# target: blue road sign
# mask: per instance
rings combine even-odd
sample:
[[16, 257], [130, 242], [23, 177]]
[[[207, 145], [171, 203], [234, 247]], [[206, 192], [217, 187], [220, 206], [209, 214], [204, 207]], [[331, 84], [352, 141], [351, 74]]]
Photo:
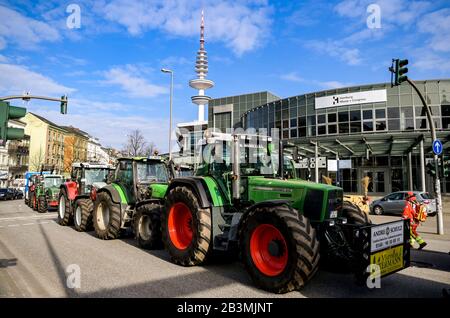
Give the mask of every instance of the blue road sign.
[[437, 140], [434, 140], [432, 145], [433, 147], [433, 151], [436, 155], [440, 155], [442, 153], [443, 147], [442, 142], [440, 140], [436, 139]]

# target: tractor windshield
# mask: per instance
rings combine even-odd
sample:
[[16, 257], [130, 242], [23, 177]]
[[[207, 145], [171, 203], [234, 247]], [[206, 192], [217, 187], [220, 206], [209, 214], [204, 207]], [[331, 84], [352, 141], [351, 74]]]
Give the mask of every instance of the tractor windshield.
[[101, 169], [96, 168], [98, 169], [86, 169], [85, 172], [86, 185], [91, 185], [96, 182], [105, 182], [110, 170], [105, 168]]
[[138, 183], [144, 183], [159, 182], [164, 183], [168, 182], [169, 177], [167, 169], [165, 163], [150, 163], [138, 162], [137, 165], [137, 173]]
[[62, 184], [63, 180], [63, 178], [59, 177], [46, 177], [44, 180], [44, 186], [47, 188], [54, 187], [58, 187]]

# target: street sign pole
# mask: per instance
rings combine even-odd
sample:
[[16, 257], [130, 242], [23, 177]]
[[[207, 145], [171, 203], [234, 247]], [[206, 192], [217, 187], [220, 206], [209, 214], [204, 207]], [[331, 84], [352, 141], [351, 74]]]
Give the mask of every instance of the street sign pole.
[[437, 230], [438, 234], [442, 235], [444, 234], [443, 219], [442, 208], [441, 189], [439, 173], [439, 167], [438, 154], [434, 151], [436, 141], [440, 146], [440, 153], [442, 150], [442, 145], [437, 139], [434, 122], [432, 118], [431, 111], [425, 100], [423, 96], [417, 87], [414, 82], [407, 78], [407, 82], [411, 85], [419, 96], [426, 111], [431, 133], [432, 144], [433, 148], [434, 156], [434, 161], [436, 174], [435, 181], [435, 195], [436, 199], [437, 219]]

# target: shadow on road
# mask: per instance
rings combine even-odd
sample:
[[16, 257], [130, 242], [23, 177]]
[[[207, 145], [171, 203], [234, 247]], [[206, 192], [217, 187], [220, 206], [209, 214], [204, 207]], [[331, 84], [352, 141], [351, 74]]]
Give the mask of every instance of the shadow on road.
[[59, 281], [64, 290], [67, 297], [79, 297], [78, 293], [75, 289], [67, 288], [66, 273], [65, 268], [63, 264], [59, 258], [56, 251], [53, 246], [42, 225], [40, 224], [39, 223], [39, 228], [44, 239], [48, 250], [51, 256], [51, 259], [57, 271]]

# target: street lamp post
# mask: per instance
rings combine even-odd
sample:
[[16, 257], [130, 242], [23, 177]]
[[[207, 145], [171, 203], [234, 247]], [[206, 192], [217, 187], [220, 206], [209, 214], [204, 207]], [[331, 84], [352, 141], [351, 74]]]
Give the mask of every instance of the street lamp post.
[[164, 73], [170, 73], [171, 75], [170, 95], [170, 113], [169, 118], [170, 116], [169, 123], [169, 160], [173, 159], [172, 158], [171, 145], [171, 141], [172, 123], [172, 108], [173, 90], [173, 71], [168, 69], [163, 68], [163, 69], [160, 70]]

